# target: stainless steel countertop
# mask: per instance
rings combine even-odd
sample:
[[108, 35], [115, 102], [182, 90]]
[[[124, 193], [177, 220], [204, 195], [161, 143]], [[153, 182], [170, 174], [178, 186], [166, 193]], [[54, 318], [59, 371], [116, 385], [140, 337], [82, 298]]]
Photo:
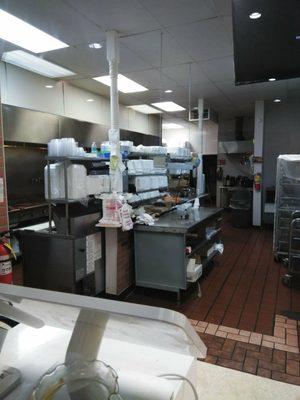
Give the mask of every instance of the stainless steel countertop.
[[197, 209], [190, 208], [187, 212], [190, 218], [186, 219], [182, 218], [181, 219], [182, 211], [175, 210], [171, 212], [165, 214], [160, 217], [159, 220], [154, 223], [154, 225], [144, 225], [136, 224], [134, 228], [135, 230], [139, 231], [180, 233], [184, 234], [192, 230], [203, 223], [210, 218], [215, 217], [222, 214], [222, 209], [219, 208], [201, 207]]

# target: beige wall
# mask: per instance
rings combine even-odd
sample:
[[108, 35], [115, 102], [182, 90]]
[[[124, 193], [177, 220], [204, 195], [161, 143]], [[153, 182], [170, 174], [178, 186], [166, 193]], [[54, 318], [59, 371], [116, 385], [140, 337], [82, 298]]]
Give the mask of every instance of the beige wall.
[[[110, 125], [110, 110], [109, 99], [80, 88], [73, 86], [66, 81], [63, 88], [63, 82], [52, 80], [11, 65], [0, 62], [0, 81], [2, 93], [2, 103], [55, 114], [95, 123], [99, 123], [108, 126]], [[127, 108], [127, 107], [120, 105], [120, 128], [130, 130], [146, 134], [160, 136], [160, 118], [156, 116], [143, 114]], [[46, 89], [44, 85], [54, 85], [54, 89]], [[95, 100], [92, 102], [87, 102], [88, 97]]]

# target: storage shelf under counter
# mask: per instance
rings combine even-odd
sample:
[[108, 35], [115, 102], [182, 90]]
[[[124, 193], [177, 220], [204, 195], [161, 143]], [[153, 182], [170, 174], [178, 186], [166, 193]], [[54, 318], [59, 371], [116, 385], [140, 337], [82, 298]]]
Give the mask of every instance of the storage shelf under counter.
[[[176, 292], [179, 300], [181, 290], [186, 290], [189, 285], [187, 277], [187, 265], [191, 257], [202, 256], [202, 265], [205, 269], [217, 254], [213, 251], [210, 255], [206, 255], [208, 249], [213, 243], [218, 241], [221, 230], [220, 225], [222, 218], [222, 210], [217, 208], [200, 207], [199, 209], [190, 208], [188, 211], [188, 219], [181, 218], [182, 215], [176, 210], [163, 215], [152, 225], [135, 225], [134, 230], [136, 284], [138, 286]], [[211, 237], [206, 238], [206, 227], [214, 227], [215, 229]], [[191, 254], [186, 254], [186, 247], [191, 247]], [[194, 246], [191, 245], [190, 239], [194, 240]]]

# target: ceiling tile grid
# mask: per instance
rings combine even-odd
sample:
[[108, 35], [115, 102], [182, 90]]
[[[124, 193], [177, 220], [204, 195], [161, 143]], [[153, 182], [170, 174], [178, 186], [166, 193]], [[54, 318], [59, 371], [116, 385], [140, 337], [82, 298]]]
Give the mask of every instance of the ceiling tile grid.
[[[255, 99], [296, 98], [300, 92], [300, 78], [291, 80], [240, 86], [234, 86], [234, 76], [231, 1], [226, 0], [44, 0], [0, 0], [0, 7], [67, 43], [70, 47], [41, 54], [43, 58], [74, 71], [77, 75], [67, 80], [77, 86], [105, 96], [109, 96], [109, 88], [90, 78], [108, 74], [108, 64], [106, 59], [105, 30], [114, 28], [120, 32], [120, 72], [148, 88], [146, 92], [131, 94], [120, 94], [120, 101], [126, 105], [156, 102], [161, 99], [173, 101], [185, 107], [189, 105], [189, 83], [191, 79], [191, 105], [196, 104], [198, 98], [203, 97], [221, 112], [253, 112]], [[0, 39], [0, 52], [13, 50], [18, 48]], [[104, 45], [102, 49], [94, 50], [87, 47], [90, 42], [98, 42]], [[174, 93], [164, 94], [165, 89], [172, 89]], [[180, 115], [188, 115], [184, 111]]]

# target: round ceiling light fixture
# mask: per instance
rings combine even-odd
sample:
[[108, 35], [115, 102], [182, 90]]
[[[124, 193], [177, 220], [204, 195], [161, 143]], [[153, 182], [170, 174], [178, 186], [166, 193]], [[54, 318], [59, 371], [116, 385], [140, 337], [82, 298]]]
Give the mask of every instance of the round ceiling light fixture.
[[257, 19], [261, 18], [262, 14], [259, 12], [252, 12], [249, 16], [249, 18], [255, 20], [253, 19]]
[[273, 82], [276, 81], [276, 78], [269, 78], [268, 80], [269, 82]]
[[99, 43], [90, 43], [89, 46], [89, 48], [94, 49], [101, 49], [102, 47], [103, 46]]
[[283, 100], [279, 99], [274, 99], [273, 102], [275, 103], [279, 103]]
[[85, 101], [89, 102], [94, 102], [94, 99], [90, 98]]
[[55, 86], [51, 85], [45, 85], [45, 88], [50, 89], [51, 89]]
[[170, 89], [168, 89], [164, 91], [166, 92], [164, 93], [172, 93], [174, 91]]

